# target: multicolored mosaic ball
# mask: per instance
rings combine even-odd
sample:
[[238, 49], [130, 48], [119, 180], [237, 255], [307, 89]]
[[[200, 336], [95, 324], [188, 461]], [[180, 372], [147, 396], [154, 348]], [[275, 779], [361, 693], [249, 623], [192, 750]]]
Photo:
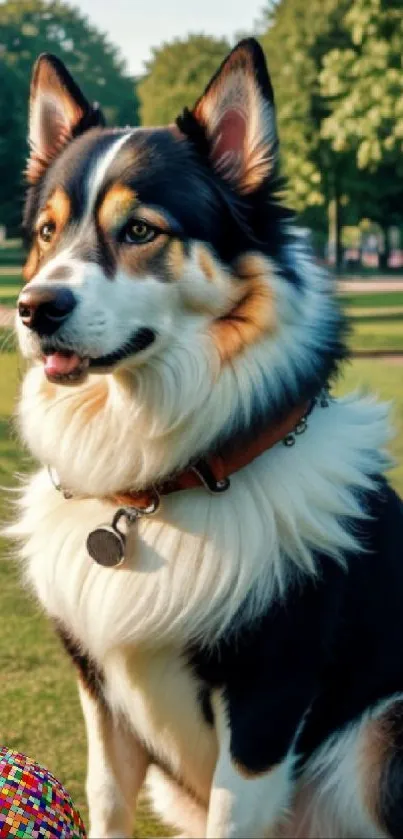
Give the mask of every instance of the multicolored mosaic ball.
[[80, 815], [73, 805], [69, 795], [62, 785], [52, 774], [25, 755], [6, 748], [0, 748], [0, 839], [7, 837], [21, 837], [33, 839], [85, 839], [86, 833]]

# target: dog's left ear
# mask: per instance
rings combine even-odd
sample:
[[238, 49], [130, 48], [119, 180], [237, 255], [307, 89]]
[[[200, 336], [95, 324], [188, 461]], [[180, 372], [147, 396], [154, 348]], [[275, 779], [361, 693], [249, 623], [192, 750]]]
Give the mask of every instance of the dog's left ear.
[[213, 166], [220, 176], [229, 182], [233, 188], [242, 194], [252, 193], [272, 174], [277, 164], [278, 148], [273, 92], [263, 51], [255, 39], [247, 39], [240, 42], [227, 57], [196, 104], [192, 113], [185, 111], [178, 121], [178, 127], [201, 145], [199, 127], [207, 144], [205, 149]]
[[96, 106], [91, 106], [63, 64], [56, 56], [49, 54], [42, 54], [35, 64], [31, 85], [29, 116], [29, 134], [30, 152], [26, 172], [27, 181], [33, 185], [40, 179], [49, 165], [71, 139], [90, 128], [105, 124], [101, 110]]

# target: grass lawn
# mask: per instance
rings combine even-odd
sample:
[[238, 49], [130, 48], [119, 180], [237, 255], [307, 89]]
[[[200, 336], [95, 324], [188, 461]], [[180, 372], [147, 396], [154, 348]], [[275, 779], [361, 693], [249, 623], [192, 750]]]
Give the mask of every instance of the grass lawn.
[[[3, 305], [11, 307], [15, 307], [17, 298], [21, 290], [21, 286], [16, 284], [4, 285], [0, 284], [0, 305]], [[1, 281], [4, 279], [0, 277]]]
[[392, 350], [398, 352], [403, 352], [403, 315], [393, 315], [386, 318], [369, 316], [369, 317], [356, 318], [350, 321], [351, 327], [351, 331], [348, 343], [352, 351], [361, 350]]
[[343, 305], [349, 308], [355, 307], [362, 308], [366, 307], [371, 308], [377, 308], [397, 306], [403, 307], [403, 291], [396, 291], [384, 292], [369, 292], [353, 294], [342, 294], [341, 297]]
[[345, 295], [341, 295], [342, 304], [350, 320], [351, 331], [349, 340], [350, 350], [391, 350], [403, 352], [403, 292], [395, 292], [361, 293]]
[[21, 275], [13, 273], [2, 273], [8, 269], [2, 268], [0, 275], [0, 305], [14, 307], [22, 286], [22, 279]]
[[[2, 617], [2, 655], [0, 718], [0, 742], [25, 752], [47, 766], [65, 783], [86, 820], [87, 816], [84, 793], [86, 751], [84, 729], [76, 691], [73, 669], [60, 647], [48, 623], [19, 583], [17, 566], [7, 557], [7, 548], [3, 543], [0, 564], [0, 613]], [[338, 391], [355, 388], [359, 384], [375, 390], [383, 399], [395, 399], [394, 416], [399, 433], [393, 445], [393, 450], [401, 465], [390, 474], [394, 485], [403, 494], [403, 413], [402, 368], [381, 361], [369, 362], [360, 360], [346, 366], [345, 374]], [[13, 485], [15, 471], [25, 471], [29, 466], [28, 458], [22, 454], [11, 428], [10, 417], [14, 409], [20, 374], [15, 352], [11, 351], [0, 354], [0, 486]], [[158, 825], [147, 813], [147, 806], [143, 804], [137, 827], [137, 836], [158, 836]], [[12, 515], [11, 497], [2, 492], [2, 517]]]
[[22, 264], [24, 260], [24, 252], [21, 241], [15, 240], [0, 246], [0, 265], [7, 265], [18, 266]]
[[388, 350], [403, 351], [403, 292], [381, 292], [379, 293], [366, 293], [351, 295], [342, 295], [341, 300], [347, 314], [350, 318], [351, 330], [349, 343], [352, 350]]

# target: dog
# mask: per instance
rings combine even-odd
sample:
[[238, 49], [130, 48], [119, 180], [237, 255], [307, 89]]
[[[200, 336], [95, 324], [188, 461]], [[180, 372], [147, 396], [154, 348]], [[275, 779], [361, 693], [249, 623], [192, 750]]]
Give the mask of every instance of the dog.
[[164, 822], [188, 837], [403, 837], [403, 623], [402, 504], [387, 483], [389, 424], [387, 407], [366, 394], [334, 399], [329, 388], [346, 354], [346, 330], [331, 277], [317, 264], [291, 213], [282, 205], [274, 95], [262, 50], [251, 38], [234, 47], [192, 109], [185, 109], [175, 124], [160, 128], [106, 128], [99, 107], [90, 104], [57, 57], [42, 55], [36, 64], [31, 87], [27, 200], [24, 221], [29, 250], [16, 320], [20, 349], [28, 362], [18, 409], [20, 435], [42, 467], [26, 484], [11, 535], [18, 541], [24, 578], [55, 626], [77, 667], [79, 691], [88, 734], [88, 795], [91, 837], [107, 839], [132, 836], [137, 796], [145, 781], [155, 810]]

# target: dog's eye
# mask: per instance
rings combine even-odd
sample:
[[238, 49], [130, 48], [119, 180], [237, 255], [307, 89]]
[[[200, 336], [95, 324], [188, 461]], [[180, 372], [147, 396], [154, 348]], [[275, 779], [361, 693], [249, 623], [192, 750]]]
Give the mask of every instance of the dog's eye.
[[128, 223], [124, 229], [123, 234], [123, 242], [130, 244], [143, 244], [151, 241], [158, 235], [158, 230], [154, 227], [142, 220], [132, 219]]
[[39, 237], [41, 241], [47, 244], [51, 242], [56, 229], [56, 225], [52, 222], [46, 222], [40, 227], [39, 232]]

